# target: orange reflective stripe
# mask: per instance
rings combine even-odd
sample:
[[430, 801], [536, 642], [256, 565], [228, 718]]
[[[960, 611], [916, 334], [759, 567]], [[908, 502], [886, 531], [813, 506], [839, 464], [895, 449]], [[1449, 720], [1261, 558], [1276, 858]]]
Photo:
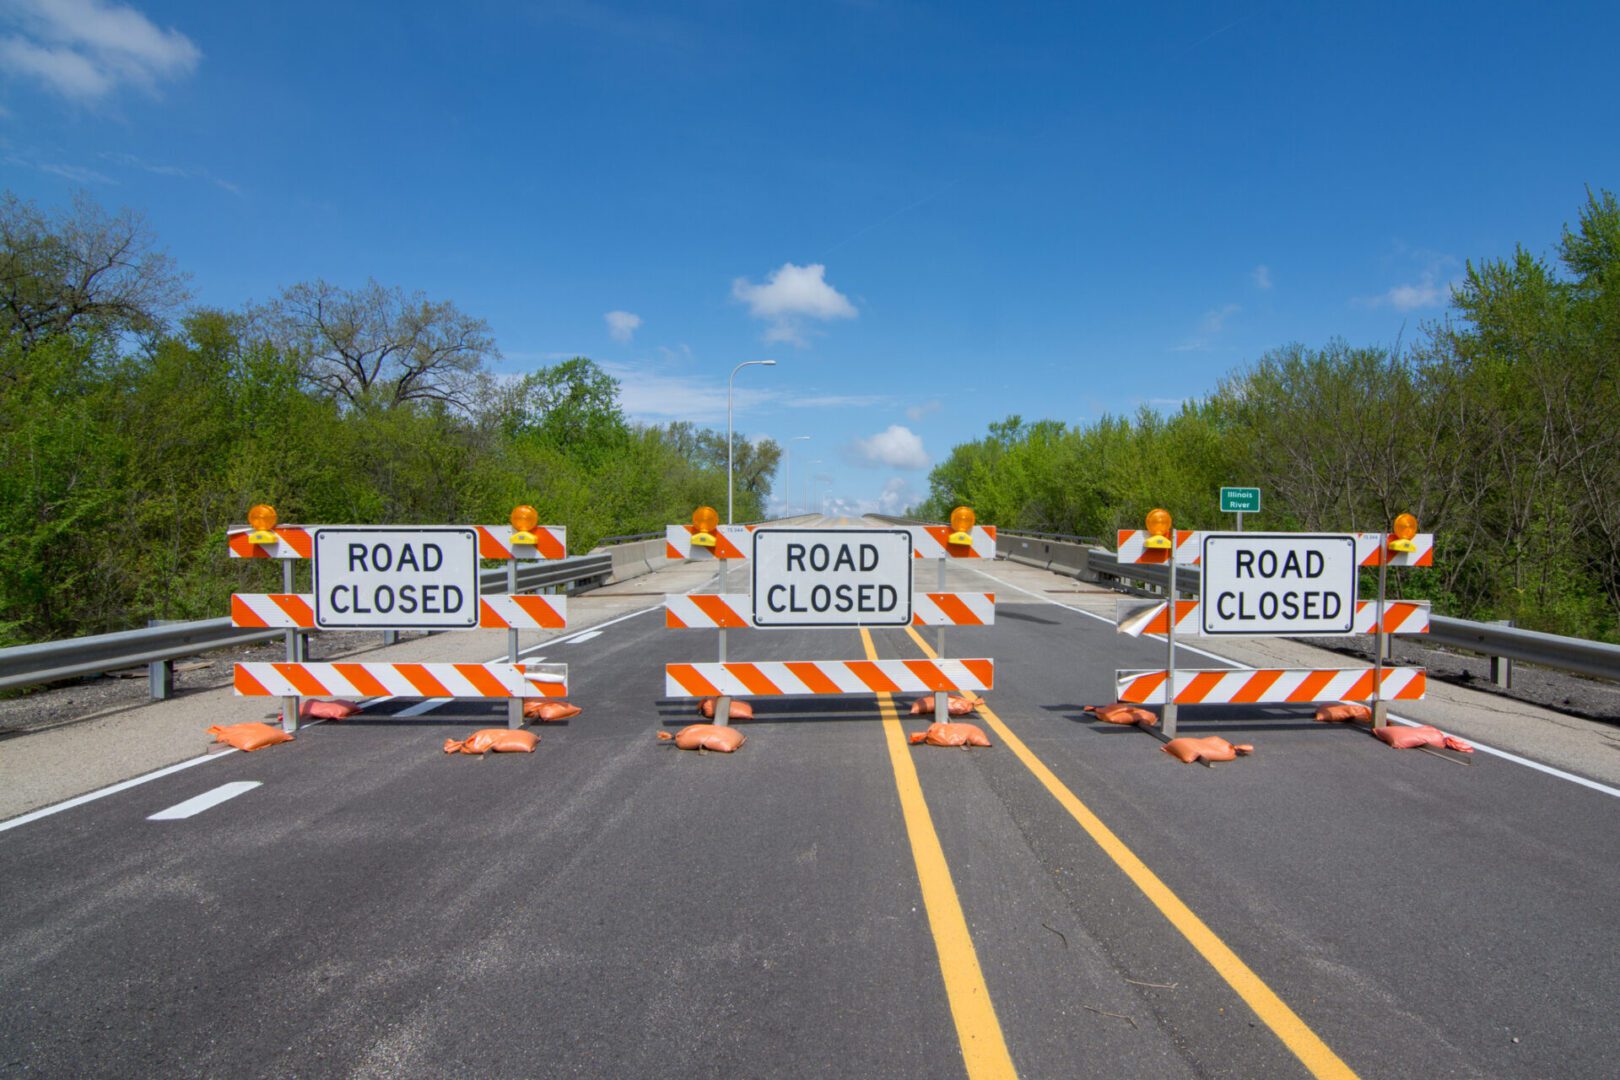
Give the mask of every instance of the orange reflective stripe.
[[692, 664], [666, 664], [666, 675], [679, 683], [686, 692], [693, 696], [719, 696], [722, 692], [698, 672]]
[[1348, 692], [1343, 695], [1346, 700], [1357, 701], [1369, 700], [1373, 697], [1374, 685], [1373, 671], [1369, 669], [1359, 676]]
[[900, 693], [898, 685], [892, 682], [872, 661], [848, 661], [845, 665], [852, 674], [871, 690], [881, 693]]
[[483, 558], [498, 559], [506, 559], [510, 557], [510, 550], [486, 529], [479, 527], [477, 529], [479, 557]]
[[966, 604], [955, 594], [930, 593], [926, 595], [936, 603], [953, 624], [962, 625], [983, 625], [983, 623]]
[[712, 594], [693, 594], [688, 599], [716, 625], [723, 628], [749, 628], [749, 622], [727, 604], [721, 596]]
[[684, 553], [666, 540], [666, 557], [670, 559], [681, 559], [687, 557]]
[[1396, 699], [1407, 699], [1414, 700], [1424, 698], [1426, 690], [1426, 671], [1418, 670], [1410, 681], [1395, 695]]
[[303, 665], [296, 663], [274, 663], [273, 668], [294, 687], [300, 696], [320, 696], [331, 692], [305, 669]]
[[337, 663], [332, 666], [335, 673], [351, 684], [360, 695], [370, 697], [390, 696], [390, 691], [382, 682], [372, 675], [365, 665], [357, 663]]
[[233, 594], [231, 598], [231, 616], [233, 626], [263, 628], [268, 626], [261, 616], [256, 612], [238, 596]]
[[749, 663], [729, 663], [724, 666], [727, 673], [741, 682], [750, 693], [760, 695], [780, 695], [783, 691], [769, 680], [760, 670], [757, 665]]
[[268, 689], [248, 672], [245, 668], [238, 664], [234, 668], [233, 679], [234, 688], [237, 693], [250, 696], [273, 696]]
[[963, 660], [962, 664], [972, 675], [988, 689], [993, 688], [994, 670], [994, 663], [989, 660]]
[[1258, 670], [1250, 677], [1231, 699], [1232, 703], [1251, 703], [1260, 701], [1266, 692], [1282, 675], [1281, 670]]
[[1320, 694], [1323, 689], [1332, 679], [1337, 672], [1328, 670], [1310, 672], [1294, 690], [1288, 696], [1288, 700], [1295, 702], [1310, 702], [1321, 700]]
[[423, 664], [397, 664], [394, 669], [426, 698], [447, 698], [455, 696], [425, 669]]
[[1144, 701], [1165, 682], [1166, 676], [1165, 671], [1147, 673], [1134, 679], [1126, 688], [1126, 692], [1122, 696], [1122, 701], [1133, 702]]
[[514, 696], [514, 692], [509, 688], [486, 667], [479, 664], [465, 664], [460, 663], [453, 665], [456, 671], [474, 685], [486, 698], [505, 698]]
[[666, 628], [690, 628], [687, 624], [680, 620], [672, 608], [665, 607]]
[[564, 628], [567, 624], [559, 615], [554, 607], [543, 597], [528, 595], [517, 595], [512, 598], [519, 608], [526, 612], [541, 628]]
[[270, 599], [301, 627], [313, 627], [315, 623], [315, 614], [309, 603], [299, 594], [271, 594]]
[[938, 665], [928, 660], [903, 660], [904, 666], [929, 689], [935, 691], [950, 691], [960, 689], [948, 680]]
[[843, 691], [815, 662], [786, 662], [785, 666], [790, 673], [804, 684], [813, 694], [837, 694]]
[[1184, 685], [1177, 687], [1175, 697], [1176, 703], [1201, 703], [1215, 688], [1226, 673], [1219, 671], [1198, 672]]

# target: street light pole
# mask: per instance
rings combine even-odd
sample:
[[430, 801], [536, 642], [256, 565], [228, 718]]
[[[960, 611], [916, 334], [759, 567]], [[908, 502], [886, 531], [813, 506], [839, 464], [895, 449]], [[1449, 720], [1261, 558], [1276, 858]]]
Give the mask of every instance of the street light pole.
[[785, 516], [791, 516], [791, 443], [795, 441], [810, 440], [811, 436], [805, 435], [788, 438], [784, 444], [785, 476], [783, 488]]
[[[812, 493], [814, 480], [813, 474], [806, 476], [806, 484], [805, 507], [807, 513], [814, 513], [813, 501], [813, 497]], [[818, 459], [808, 463], [811, 467], [822, 464], [822, 460]]]
[[732, 398], [733, 383], [736, 373], [746, 366], [775, 366], [775, 360], [741, 362], [733, 369], [728, 380], [728, 437], [727, 441], [728, 453], [728, 510], [726, 520], [728, 524], [733, 524], [733, 493], [734, 489], [733, 472], [733, 417]]

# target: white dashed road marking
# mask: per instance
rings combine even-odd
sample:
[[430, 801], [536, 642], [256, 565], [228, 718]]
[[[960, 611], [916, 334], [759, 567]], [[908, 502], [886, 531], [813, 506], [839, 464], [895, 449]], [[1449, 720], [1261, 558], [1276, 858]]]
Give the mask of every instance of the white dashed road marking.
[[258, 781], [238, 781], [227, 783], [149, 816], [147, 820], [156, 821], [178, 820], [188, 818], [263, 785]]

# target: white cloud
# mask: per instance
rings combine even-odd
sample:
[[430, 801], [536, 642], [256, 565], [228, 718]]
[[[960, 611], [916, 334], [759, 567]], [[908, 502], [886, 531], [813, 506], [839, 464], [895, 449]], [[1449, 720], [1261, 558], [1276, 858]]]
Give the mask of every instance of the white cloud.
[[1255, 267], [1250, 276], [1256, 288], [1262, 291], [1268, 291], [1272, 289], [1273, 285], [1269, 266], [1262, 264]]
[[1460, 261], [1454, 256], [1430, 250], [1408, 250], [1403, 247], [1400, 254], [1418, 266], [1417, 280], [1394, 285], [1377, 296], [1354, 298], [1352, 302], [1367, 307], [1390, 307], [1402, 313], [1441, 307], [1449, 302], [1452, 290], [1458, 283], [1450, 274], [1455, 273]]
[[892, 425], [885, 430], [867, 438], [854, 440], [853, 449], [857, 460], [868, 466], [911, 470], [927, 468], [930, 460], [919, 437], [905, 426]]
[[32, 78], [65, 97], [88, 103], [104, 97], [124, 82], [154, 92], [161, 81], [180, 78], [195, 70], [202, 54], [195, 44], [178, 30], [162, 30], [134, 8], [101, 0], [14, 0], [0, 18], [12, 25], [14, 32], [0, 39], [0, 63], [17, 73]]
[[891, 516], [900, 516], [915, 501], [910, 483], [904, 478], [896, 476], [887, 481], [872, 508], [874, 512]]
[[906, 415], [914, 423], [919, 422], [929, 415], [942, 409], [944, 403], [939, 399], [933, 399], [927, 402], [907, 408]]
[[783, 342], [802, 346], [807, 344], [804, 325], [807, 320], [824, 321], [857, 317], [858, 312], [852, 303], [825, 280], [825, 265], [817, 263], [801, 267], [791, 263], [786, 263], [769, 274], [764, 284], [755, 284], [744, 278], [735, 278], [732, 288], [733, 298], [748, 304], [751, 315], [770, 324], [764, 337], [765, 342]]
[[607, 325], [610, 336], [616, 342], [627, 343], [631, 340], [636, 330], [641, 326], [643, 321], [640, 316], [623, 310], [614, 310], [604, 314], [604, 319]]
[[1192, 337], [1173, 347], [1172, 351], [1201, 351], [1209, 348], [1214, 340], [1223, 330], [1228, 319], [1242, 310], [1239, 304], [1227, 304], [1223, 306], [1207, 311], [1200, 318], [1196, 332]]

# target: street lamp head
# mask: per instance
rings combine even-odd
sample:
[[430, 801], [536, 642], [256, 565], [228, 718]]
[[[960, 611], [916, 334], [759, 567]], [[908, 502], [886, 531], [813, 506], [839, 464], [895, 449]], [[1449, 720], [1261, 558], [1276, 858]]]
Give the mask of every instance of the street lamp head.
[[777, 361], [770, 359], [758, 362], [765, 366], [776, 366]]

